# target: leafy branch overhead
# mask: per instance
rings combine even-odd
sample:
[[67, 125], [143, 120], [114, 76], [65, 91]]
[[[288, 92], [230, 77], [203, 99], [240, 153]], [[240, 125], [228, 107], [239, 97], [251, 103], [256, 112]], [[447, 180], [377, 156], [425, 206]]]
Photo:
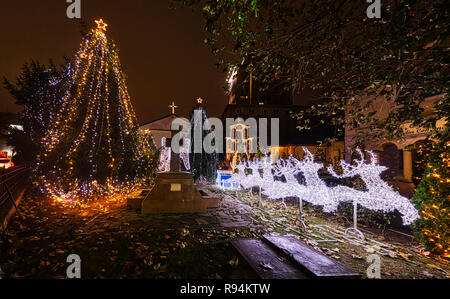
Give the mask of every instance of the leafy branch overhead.
[[[203, 0], [175, 0], [202, 10], [205, 20], [206, 42], [218, 57], [218, 64], [226, 69], [236, 65], [253, 74], [263, 88], [275, 80], [283, 80], [290, 91], [297, 92], [306, 87], [315, 89], [328, 99], [312, 109], [296, 115], [302, 128], [308, 128], [306, 120], [312, 115], [327, 115], [337, 123], [344, 124], [344, 108], [350, 104], [354, 109], [350, 126], [370, 125], [372, 129], [383, 128], [392, 136], [400, 136], [402, 132], [397, 124], [407, 121], [433, 129], [436, 120], [449, 115], [448, 94], [435, 104], [436, 114], [431, 118], [423, 119], [420, 104], [426, 96], [433, 94], [448, 93], [449, 58], [448, 13], [444, 1], [404, 1], [382, 0], [382, 19], [368, 19], [366, 13], [367, 1], [334, 0], [302, 1], [256, 0], [225, 1]], [[376, 118], [374, 113], [367, 113], [371, 105], [370, 100], [361, 101], [361, 95], [384, 96], [394, 109], [382, 120]]]

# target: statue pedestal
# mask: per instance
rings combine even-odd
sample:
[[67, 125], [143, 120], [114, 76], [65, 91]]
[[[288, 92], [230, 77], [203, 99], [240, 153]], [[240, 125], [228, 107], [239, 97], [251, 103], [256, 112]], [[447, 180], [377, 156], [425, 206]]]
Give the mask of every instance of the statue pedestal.
[[155, 186], [145, 198], [142, 203], [142, 214], [165, 213], [205, 213], [208, 207], [213, 207], [215, 204], [204, 198], [199, 191], [195, 187], [192, 174], [187, 172], [166, 172], [162, 173], [158, 173], [156, 179]]

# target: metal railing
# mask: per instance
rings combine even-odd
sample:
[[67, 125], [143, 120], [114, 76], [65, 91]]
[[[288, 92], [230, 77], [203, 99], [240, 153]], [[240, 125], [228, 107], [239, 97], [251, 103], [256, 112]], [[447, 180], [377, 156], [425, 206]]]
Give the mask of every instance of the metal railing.
[[21, 218], [20, 213], [18, 208], [18, 204], [24, 192], [28, 185], [29, 181], [29, 171], [27, 167], [23, 166], [19, 166], [9, 170], [6, 170], [0, 174], [0, 233], [4, 233], [9, 222], [13, 216], [16, 211]]

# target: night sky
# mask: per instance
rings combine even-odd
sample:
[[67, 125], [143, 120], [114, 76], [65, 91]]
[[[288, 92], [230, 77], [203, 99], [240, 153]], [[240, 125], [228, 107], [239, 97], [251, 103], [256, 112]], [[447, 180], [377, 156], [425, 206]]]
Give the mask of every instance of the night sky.
[[[222, 86], [225, 85], [226, 75], [214, 66], [216, 59], [204, 43], [203, 19], [200, 13], [177, 5], [175, 9], [170, 7], [174, 4], [169, 0], [82, 0], [82, 18], [92, 27], [94, 19], [103, 18], [108, 24], [107, 37], [116, 41], [119, 48], [121, 63], [128, 77], [127, 84], [138, 119], [142, 123], [167, 115], [171, 112], [168, 106], [174, 100], [179, 107], [176, 114], [187, 117], [198, 97], [204, 98], [209, 116], [220, 116], [228, 100]], [[0, 35], [2, 39], [0, 46], [0, 77], [6, 76], [12, 82], [19, 74], [23, 63], [32, 59], [47, 64], [50, 58], [61, 64], [64, 56], [72, 58], [78, 49], [82, 39], [79, 20], [66, 18], [66, 10], [68, 5], [65, 0], [2, 0], [0, 8]], [[21, 107], [14, 105], [14, 100], [1, 85], [0, 90], [0, 111], [19, 112]]]

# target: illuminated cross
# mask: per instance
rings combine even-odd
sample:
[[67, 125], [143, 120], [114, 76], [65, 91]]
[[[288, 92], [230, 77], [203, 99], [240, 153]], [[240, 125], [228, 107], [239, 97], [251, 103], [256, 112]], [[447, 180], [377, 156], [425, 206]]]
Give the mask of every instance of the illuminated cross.
[[175, 109], [180, 107], [176, 106], [174, 102], [173, 101], [171, 105], [169, 105], [169, 108], [173, 109], [172, 110], [172, 114], [175, 114]]
[[102, 20], [104, 19], [99, 19], [101, 20], [96, 20], [95, 23], [97, 23], [98, 29], [103, 32], [104, 31], [106, 31], [106, 27], [109, 25], [107, 24]]

